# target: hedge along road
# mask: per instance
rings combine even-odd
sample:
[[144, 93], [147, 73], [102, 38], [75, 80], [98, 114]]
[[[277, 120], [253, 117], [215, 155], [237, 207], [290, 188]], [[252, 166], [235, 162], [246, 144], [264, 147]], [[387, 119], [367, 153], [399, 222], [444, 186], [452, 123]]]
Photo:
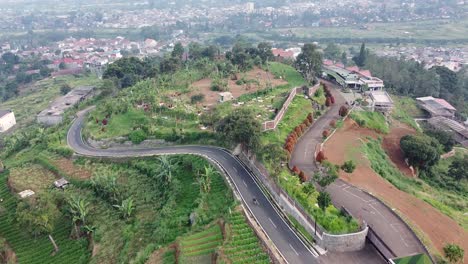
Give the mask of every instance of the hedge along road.
[[[88, 144], [83, 141], [81, 131], [86, 115], [92, 108], [89, 108], [78, 113], [77, 116], [69, 130], [67, 136], [68, 145], [78, 154], [88, 157], [107, 158], [120, 158], [141, 157], [161, 155], [191, 154], [206, 157], [214, 161], [222, 167], [234, 185], [234, 187], [246, 206], [282, 255], [285, 260], [290, 264], [303, 263], [321, 263], [315, 254], [304, 244], [287, 224], [273, 206], [257, 184], [250, 173], [239, 160], [226, 150], [220, 148], [208, 146], [177, 146], [154, 148], [145, 148], [125, 147], [102, 149], [93, 148]], [[254, 198], [258, 200], [258, 204], [253, 203]]]

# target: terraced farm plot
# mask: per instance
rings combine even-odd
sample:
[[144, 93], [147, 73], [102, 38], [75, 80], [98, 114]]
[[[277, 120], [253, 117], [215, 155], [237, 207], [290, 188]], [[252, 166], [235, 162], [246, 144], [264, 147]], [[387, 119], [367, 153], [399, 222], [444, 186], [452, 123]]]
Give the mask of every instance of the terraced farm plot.
[[210, 228], [203, 231], [183, 238], [179, 243], [180, 247], [180, 263], [211, 263], [212, 255], [218, 248], [223, 242], [223, 237], [221, 231], [220, 225], [215, 225]]
[[269, 256], [264, 252], [259, 243], [258, 239], [251, 228], [246, 222], [245, 217], [239, 212], [233, 212], [229, 218], [229, 222], [231, 227], [231, 237], [223, 247], [223, 250], [225, 254], [233, 264], [265, 264], [270, 263]]
[[7, 173], [0, 174], [0, 198], [4, 200], [0, 204], [0, 235], [6, 239], [16, 253], [18, 259], [18, 263], [36, 264], [51, 263], [63, 264], [64, 263], [88, 263], [90, 253], [87, 249], [87, 242], [84, 240], [73, 240], [69, 239], [71, 228], [70, 221], [64, 219], [55, 229], [52, 234], [59, 248], [59, 252], [53, 256], [51, 254], [53, 251], [53, 247], [46, 235], [37, 236], [35, 239], [19, 227], [15, 222], [15, 214], [17, 198], [12, 195], [9, 190], [6, 183], [7, 177]]

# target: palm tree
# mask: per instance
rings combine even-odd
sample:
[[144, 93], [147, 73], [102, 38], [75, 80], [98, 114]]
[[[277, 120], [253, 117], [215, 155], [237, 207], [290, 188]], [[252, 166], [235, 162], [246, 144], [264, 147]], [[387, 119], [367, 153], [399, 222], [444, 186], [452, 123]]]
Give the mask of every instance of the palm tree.
[[122, 201], [121, 205], [112, 205], [115, 207], [121, 212], [121, 214], [124, 219], [128, 219], [132, 214], [133, 210], [134, 212], [135, 207], [133, 203], [133, 198], [131, 197], [128, 198]]
[[174, 169], [174, 165], [171, 160], [168, 156], [161, 156], [157, 159], [159, 163], [159, 174], [156, 175], [157, 179], [159, 179], [163, 184], [168, 185], [172, 182], [172, 170]]
[[212, 177], [219, 173], [211, 166], [205, 166], [204, 168], [204, 172], [200, 173], [199, 174], [198, 182], [199, 182], [201, 192], [206, 194], [209, 193], [209, 192], [211, 188], [211, 181]]

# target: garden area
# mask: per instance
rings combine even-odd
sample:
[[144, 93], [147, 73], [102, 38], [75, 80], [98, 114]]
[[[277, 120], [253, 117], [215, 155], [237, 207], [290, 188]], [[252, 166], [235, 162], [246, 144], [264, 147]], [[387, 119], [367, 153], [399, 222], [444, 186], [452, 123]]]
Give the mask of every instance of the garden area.
[[234, 100], [218, 104], [211, 108], [204, 106], [205, 95], [194, 98], [190, 80], [195, 80], [207, 74], [204, 68], [190, 68], [177, 71], [174, 76], [168, 77], [164, 75], [159, 77], [138, 82], [133, 86], [120, 91], [116, 97], [104, 99], [90, 114], [84, 129], [84, 135], [95, 140], [112, 139], [129, 140], [135, 143], [139, 143], [146, 139], [162, 139], [167, 142], [216, 144], [217, 139], [213, 131], [213, 127], [216, 121], [230, 113], [235, 109], [244, 108], [253, 111], [257, 120], [261, 122], [273, 119], [278, 111], [282, 106], [291, 89], [297, 85], [301, 85], [306, 82], [293, 67], [281, 63], [271, 62], [268, 67], [274, 79], [281, 80], [281, 85], [243, 94]]
[[[220, 174], [204, 159], [193, 156], [177, 156], [142, 159], [136, 159], [123, 163], [117, 164], [80, 158], [74, 164], [67, 163], [68, 171], [87, 173], [92, 172], [92, 178], [77, 176], [69, 177], [57, 163], [63, 164], [63, 158], [56, 154], [43, 152], [40, 158], [34, 150], [29, 150], [20, 155], [20, 164], [6, 160], [11, 172], [2, 174], [0, 196], [4, 200], [0, 205], [1, 218], [0, 235], [5, 238], [14, 250], [20, 263], [44, 263], [44, 258], [49, 263], [108, 263], [136, 261], [136, 263], [144, 263], [151, 253], [159, 247], [168, 245], [187, 232], [196, 233], [206, 229], [215, 220], [226, 216], [235, 203], [231, 193]], [[36, 203], [36, 213], [50, 215], [53, 220], [46, 230], [38, 223], [29, 222], [29, 214], [36, 214], [22, 208], [29, 208]], [[36, 194], [26, 200], [19, 200], [12, 192], [7, 181], [16, 184], [18, 191], [24, 189], [37, 189]], [[71, 183], [64, 192], [52, 188], [52, 182], [60, 176], [66, 176]], [[30, 177], [27, 182], [21, 180], [27, 169], [37, 168], [43, 177]], [[185, 252], [187, 256], [197, 255], [194, 250], [188, 246], [194, 243], [194, 237], [189, 237], [180, 243], [188, 247]], [[47, 235], [52, 235], [59, 249], [56, 252]], [[217, 236], [215, 249], [223, 243], [220, 231]], [[11, 167], [10, 163], [17, 166], [27, 160], [28, 167]], [[31, 247], [32, 240], [36, 246]], [[22, 185], [18, 186], [18, 180]]]

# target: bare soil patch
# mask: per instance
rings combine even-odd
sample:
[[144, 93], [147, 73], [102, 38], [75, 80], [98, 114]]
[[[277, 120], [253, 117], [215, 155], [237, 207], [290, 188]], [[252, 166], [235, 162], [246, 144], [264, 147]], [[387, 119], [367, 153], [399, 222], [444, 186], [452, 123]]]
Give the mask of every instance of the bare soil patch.
[[71, 177], [75, 178], [76, 179], [88, 179], [92, 177], [92, 175], [91, 171], [76, 165], [70, 160], [65, 158], [62, 158], [52, 161], [54, 165], [58, 167], [60, 170], [64, 172]]
[[[459, 245], [468, 253], [468, 232], [458, 225], [456, 221], [443, 214], [427, 203], [405, 192], [399, 190], [387, 181], [374, 172], [370, 165], [369, 161], [362, 153], [353, 151], [353, 157], [357, 162], [356, 170], [350, 174], [340, 171], [340, 178], [357, 187], [367, 190], [383, 200], [392, 207], [397, 209], [409, 220], [421, 229], [428, 237], [436, 248], [441, 252], [446, 243], [455, 243]], [[375, 138], [380, 135], [375, 132], [359, 127], [353, 120], [347, 120], [344, 125], [325, 145], [325, 154], [329, 161], [335, 164], [340, 164], [349, 159], [350, 150], [358, 149], [367, 135]], [[384, 145], [392, 160], [398, 160], [398, 155], [395, 154], [395, 146], [403, 134], [410, 131], [401, 130], [397, 126], [396, 130], [391, 131]]]
[[[236, 98], [244, 94], [251, 93], [263, 89], [270, 83], [272, 87], [287, 84], [286, 80], [279, 79], [275, 79], [274, 75], [262, 69], [255, 67], [255, 68], [245, 73], [240, 73], [237, 75], [238, 79], [244, 78], [246, 80], [250, 80], [255, 81], [249, 84], [236, 85], [236, 80], [228, 80], [228, 91], [232, 93], [233, 97]], [[197, 94], [204, 94], [205, 98], [203, 104], [206, 105], [213, 105], [218, 103], [219, 97], [219, 91], [211, 91], [212, 79], [206, 78], [195, 82], [192, 85], [193, 89], [189, 96]]]
[[403, 136], [410, 134], [414, 134], [417, 132], [407, 125], [394, 120], [392, 124], [390, 133], [384, 136], [383, 140], [382, 145], [385, 151], [391, 160], [404, 175], [411, 177], [417, 177], [410, 168], [405, 161], [404, 155], [400, 147], [400, 141]]

